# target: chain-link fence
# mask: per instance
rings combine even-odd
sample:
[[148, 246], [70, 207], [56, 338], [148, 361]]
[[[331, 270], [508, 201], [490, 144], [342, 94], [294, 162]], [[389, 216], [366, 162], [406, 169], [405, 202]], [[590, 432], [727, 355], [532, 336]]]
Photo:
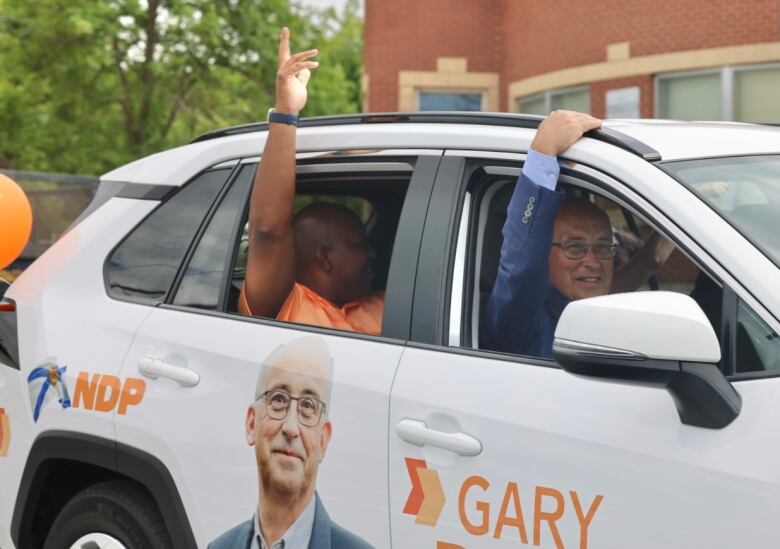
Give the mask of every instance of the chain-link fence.
[[91, 201], [98, 187], [99, 179], [94, 177], [66, 174], [4, 170], [0, 172], [14, 180], [25, 192], [31, 205], [33, 220], [32, 232], [29, 242], [17, 260], [9, 266], [3, 276], [5, 278], [12, 278], [25, 268], [48, 248], [69, 226], [87, 206]]

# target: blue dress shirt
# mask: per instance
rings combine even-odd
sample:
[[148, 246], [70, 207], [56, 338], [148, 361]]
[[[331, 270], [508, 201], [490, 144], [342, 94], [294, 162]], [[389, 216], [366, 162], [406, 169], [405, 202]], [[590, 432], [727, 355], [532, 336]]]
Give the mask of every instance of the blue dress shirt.
[[482, 348], [510, 353], [551, 358], [555, 330], [560, 313], [569, 301], [549, 284], [549, 257], [553, 237], [554, 221], [565, 195], [555, 189], [560, 171], [555, 158], [530, 150], [507, 210], [507, 218], [503, 228], [503, 241], [497, 277], [485, 307], [481, 327]]
[[254, 533], [250, 549], [305, 549], [309, 547], [311, 537], [314, 523], [315, 513], [315, 497], [312, 497], [307, 505], [295, 521], [283, 535], [280, 539], [274, 542], [270, 547], [263, 537], [258, 518], [258, 511], [255, 512], [253, 522]]

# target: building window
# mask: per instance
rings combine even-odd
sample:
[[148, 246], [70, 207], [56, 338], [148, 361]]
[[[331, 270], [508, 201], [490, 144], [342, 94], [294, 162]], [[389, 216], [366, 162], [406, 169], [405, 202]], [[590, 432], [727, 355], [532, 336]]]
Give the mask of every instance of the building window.
[[722, 104], [722, 76], [720, 71], [713, 73], [697, 73], [658, 77], [658, 100], [659, 118], [697, 120], [721, 120], [728, 119], [724, 116]]
[[691, 120], [718, 120], [765, 123], [780, 123], [780, 103], [777, 99], [780, 95], [780, 64], [766, 65], [728, 66], [713, 70], [659, 75], [656, 78], [656, 116], [660, 118]]
[[478, 92], [459, 93], [433, 92], [419, 91], [418, 108], [421, 111], [482, 111], [483, 94]]
[[734, 70], [734, 114], [735, 120], [746, 122], [780, 123], [780, 65], [776, 66], [758, 69]]
[[518, 111], [522, 113], [528, 114], [545, 115], [551, 111], [547, 106], [548, 98], [547, 94], [543, 93], [538, 95], [521, 98], [518, 102]]
[[519, 112], [527, 114], [547, 115], [554, 110], [561, 109], [572, 110], [586, 113], [590, 113], [590, 94], [588, 86], [547, 91], [539, 94], [520, 98], [517, 103]]

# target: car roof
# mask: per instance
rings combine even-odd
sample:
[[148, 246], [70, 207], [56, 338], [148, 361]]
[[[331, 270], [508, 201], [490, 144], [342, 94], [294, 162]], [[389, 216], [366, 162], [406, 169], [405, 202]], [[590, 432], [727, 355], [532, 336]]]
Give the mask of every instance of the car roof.
[[726, 122], [658, 120], [606, 120], [605, 126], [635, 139], [658, 151], [663, 161], [669, 161], [707, 157], [758, 154], [780, 153], [780, 127], [769, 125]]
[[[323, 152], [348, 149], [364, 151], [394, 149], [437, 149], [486, 150], [506, 152], [525, 151], [543, 117], [504, 113], [419, 112], [415, 113], [375, 113], [301, 119], [297, 140], [298, 151]], [[611, 144], [651, 161], [663, 161], [716, 156], [780, 153], [780, 128], [765, 125], [657, 120], [606, 120], [601, 130], [587, 133], [587, 137]], [[267, 130], [267, 123], [254, 123], [213, 131], [198, 137], [189, 144], [143, 158], [102, 175], [101, 180], [157, 184], [180, 185], [205, 169], [233, 159], [259, 156], [264, 146]]]

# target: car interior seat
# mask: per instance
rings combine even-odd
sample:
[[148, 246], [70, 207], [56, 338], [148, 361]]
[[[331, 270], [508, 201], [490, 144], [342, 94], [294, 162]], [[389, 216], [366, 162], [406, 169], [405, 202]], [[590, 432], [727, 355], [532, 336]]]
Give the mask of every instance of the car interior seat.
[[479, 208], [479, 221], [477, 235], [474, 275], [478, 285], [478, 293], [473, 302], [472, 319], [472, 339], [474, 346], [479, 340], [479, 322], [481, 318], [481, 312], [490, 294], [497, 275], [503, 238], [502, 231], [506, 218], [508, 205], [515, 187], [515, 180], [497, 182], [489, 186], [482, 196]]

